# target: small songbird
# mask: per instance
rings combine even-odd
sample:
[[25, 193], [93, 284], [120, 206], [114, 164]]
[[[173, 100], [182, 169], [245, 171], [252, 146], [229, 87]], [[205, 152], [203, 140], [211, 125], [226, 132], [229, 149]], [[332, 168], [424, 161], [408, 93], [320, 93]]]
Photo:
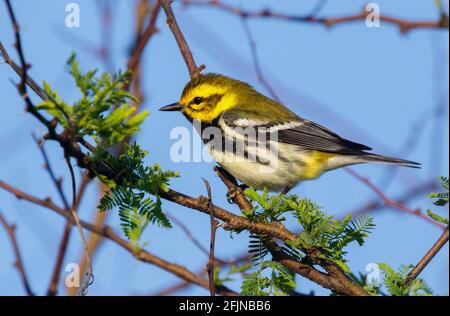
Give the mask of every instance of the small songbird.
[[[266, 188], [271, 191], [286, 193], [301, 181], [317, 178], [325, 172], [338, 168], [361, 163], [376, 162], [419, 168], [420, 163], [369, 153], [370, 147], [345, 139], [321, 125], [300, 117], [282, 105], [258, 92], [250, 84], [218, 74], [211, 73], [195, 77], [186, 85], [178, 102], [161, 108], [160, 111], [180, 111], [193, 123], [201, 127], [196, 129], [201, 133], [204, 142], [212, 142], [211, 137], [215, 138], [209, 152], [221, 167], [248, 186], [258, 189]], [[240, 141], [243, 145], [237, 146]]]

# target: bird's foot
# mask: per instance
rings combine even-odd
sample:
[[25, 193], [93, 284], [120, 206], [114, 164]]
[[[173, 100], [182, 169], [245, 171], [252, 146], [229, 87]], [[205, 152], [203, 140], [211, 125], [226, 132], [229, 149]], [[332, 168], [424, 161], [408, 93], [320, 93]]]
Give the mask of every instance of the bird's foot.
[[248, 188], [248, 186], [244, 184], [243, 184], [234, 187], [228, 191], [226, 195], [227, 201], [231, 204], [235, 203], [233, 201], [233, 200], [237, 195], [242, 194], [243, 194], [243, 191]]
[[283, 199], [292, 188], [291, 186], [286, 186], [288, 187], [285, 187], [283, 191], [280, 193], [279, 193], [278, 197], [280, 200]]

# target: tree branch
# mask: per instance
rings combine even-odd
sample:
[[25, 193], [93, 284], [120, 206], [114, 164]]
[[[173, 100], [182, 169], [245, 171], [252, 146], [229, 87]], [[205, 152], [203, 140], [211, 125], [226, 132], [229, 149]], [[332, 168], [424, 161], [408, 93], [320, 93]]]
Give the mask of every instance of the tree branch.
[[4, 228], [9, 237], [14, 253], [16, 260], [14, 264], [18, 271], [27, 295], [34, 296], [34, 294], [31, 288], [24, 266], [23, 261], [18, 244], [15, 233], [15, 225], [8, 223], [4, 216], [0, 212], [0, 223]]
[[[360, 21], [364, 21], [370, 13], [365, 7], [360, 13], [337, 17], [318, 18], [315, 14], [299, 15], [293, 15], [275, 12], [267, 9], [256, 11], [246, 11], [223, 2], [219, 0], [182, 0], [182, 2], [185, 6], [192, 5], [199, 5], [214, 7], [229, 13], [237, 15], [243, 18], [261, 18], [274, 19], [294, 22], [297, 23], [320, 24], [326, 27], [332, 27], [337, 25]], [[412, 21], [391, 16], [385, 15], [380, 15], [380, 21], [397, 26], [400, 29], [401, 33], [406, 33], [414, 29], [449, 29], [449, 23], [448, 16], [442, 13], [440, 19], [433, 21]]]
[[[142, 249], [136, 250], [135, 245], [119, 237], [110, 227], [105, 225], [101, 227], [91, 224], [80, 219], [80, 225], [84, 228], [113, 242], [120, 246], [130, 253], [138, 260], [152, 264], [177, 276], [187, 281], [198, 285], [206, 289], [209, 289], [209, 282], [191, 272], [184, 267], [177, 264], [173, 264]], [[19, 199], [25, 200], [34, 204], [42, 206], [53, 211], [67, 219], [72, 225], [76, 225], [70, 212], [58, 206], [49, 198], [44, 200], [28, 194], [18, 189], [11, 186], [0, 180], [0, 187], [13, 194]], [[223, 286], [217, 286], [217, 294], [234, 296], [238, 294]]]
[[442, 248], [448, 241], [449, 239], [449, 227], [447, 226], [444, 231], [439, 238], [427, 252], [424, 256], [410, 272], [407, 277], [406, 281], [408, 284], [415, 280], [418, 276], [434, 257]]
[[325, 288], [341, 293], [345, 293], [346, 295], [363, 296], [371, 295], [357, 284], [348, 278], [345, 273], [338, 268], [338, 267], [331, 263], [323, 261], [322, 263], [329, 274], [326, 274], [317, 270], [313, 267], [307, 264], [298, 261], [284, 252], [273, 240], [265, 243], [274, 259], [279, 262], [296, 273], [315, 282]]
[[171, 0], [162, 0], [162, 6], [165, 12], [167, 19], [167, 23], [173, 34], [180, 50], [180, 51], [188, 69], [189, 74], [191, 78], [195, 77], [203, 70], [204, 66], [197, 67], [191, 51], [189, 47], [173, 13], [171, 6]]
[[209, 183], [205, 178], [203, 180], [205, 184], [208, 196], [209, 209], [210, 217], [211, 232], [210, 237], [210, 242], [209, 259], [207, 265], [207, 269], [209, 280], [210, 295], [215, 297], [215, 278], [214, 280], [215, 272], [215, 257], [214, 253], [215, 247], [215, 240], [216, 232], [218, 225], [218, 221], [214, 217], [214, 211], [212, 199], [211, 188]]
[[442, 229], [446, 229], [444, 225], [440, 223], [435, 221], [426, 215], [421, 212], [420, 209], [413, 209], [409, 207], [398, 201], [389, 198], [376, 186], [368, 179], [360, 175], [351, 169], [349, 168], [344, 168], [347, 172], [358, 180], [366, 185], [381, 199], [385, 206], [391, 207], [398, 210], [417, 216], [422, 219]]

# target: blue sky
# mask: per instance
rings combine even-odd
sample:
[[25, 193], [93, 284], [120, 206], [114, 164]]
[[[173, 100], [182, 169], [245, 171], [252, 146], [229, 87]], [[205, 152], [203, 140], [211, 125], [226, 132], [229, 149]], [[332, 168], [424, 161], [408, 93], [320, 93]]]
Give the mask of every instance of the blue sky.
[[[421, 162], [424, 169], [393, 169], [380, 165], [363, 165], [352, 168], [379, 185], [389, 178], [391, 183], [384, 191], [393, 198], [422, 182], [448, 173], [448, 31], [416, 30], [403, 36], [395, 26], [382, 23], [380, 28], [367, 28], [363, 22], [341, 25], [328, 30], [322, 26], [267, 19], [251, 19], [249, 24], [256, 42], [263, 73], [285, 105], [300, 115], [324, 125], [345, 137], [372, 146], [377, 153], [395, 155], [402, 151], [402, 157]], [[213, 163], [172, 163], [169, 154], [173, 140], [168, 139], [171, 129], [177, 126], [191, 127], [182, 115], [158, 112], [158, 107], [176, 101], [189, 77], [175, 42], [161, 15], [158, 21], [159, 33], [152, 38], [144, 53], [143, 70], [144, 107], [151, 112], [137, 137], [138, 142], [150, 152], [146, 163], [158, 162], [166, 169], [180, 171], [181, 177], [172, 181], [172, 188], [193, 196], [206, 194], [201, 176], [212, 182], [214, 202], [234, 212], [239, 210], [224, 199], [226, 191], [212, 171]], [[72, 50], [77, 53], [82, 69], [105, 69], [105, 65], [87, 48], [98, 46], [101, 41], [101, 21], [97, 1], [77, 1], [81, 10], [80, 28], [65, 27], [65, 5], [71, 1], [48, 0], [36, 1], [15, 0], [13, 4], [20, 24], [27, 61], [33, 64], [29, 74], [38, 82], [47, 81], [68, 101], [77, 99], [77, 91], [63, 67]], [[239, 17], [215, 9], [200, 7], [184, 8], [175, 0], [174, 10], [198, 64], [205, 64], [208, 71], [221, 73], [249, 82], [262, 92], [267, 93], [257, 80], [247, 40]], [[25, 112], [17, 92], [9, 79], [18, 80], [7, 64], [0, 64], [0, 86], [3, 104], [0, 119], [0, 179], [39, 197], [52, 196], [58, 202], [54, 187], [42, 166], [41, 156], [31, 137], [31, 132], [42, 134], [45, 129]], [[439, 229], [415, 217], [387, 208], [373, 213], [377, 226], [364, 247], [353, 245], [348, 248], [350, 265], [355, 272], [362, 271], [369, 262], [387, 262], [396, 267], [404, 263], [416, 263], [441, 233]], [[16, 199], [0, 189], [0, 211], [12, 222], [17, 223], [17, 235], [33, 289], [41, 295], [46, 292], [65, 220], [49, 211]], [[95, 282], [90, 289], [91, 294], [108, 295], [150, 294], [178, 282], [175, 277], [154, 266], [138, 262], [116, 245], [106, 240], [94, 259]], [[328, 173], [317, 180], [300, 184], [293, 192], [314, 199], [327, 213], [339, 216], [359, 207], [368, 200], [376, 198], [373, 192], [342, 170]], [[149, 242], [146, 249], [172, 262], [182, 264], [194, 271], [200, 271], [207, 259], [177, 227], [169, 231], [150, 226], [142, 239]], [[112, 0], [113, 8], [110, 46], [114, 70], [124, 69], [133, 33], [134, 1]], [[377, 1], [382, 13], [409, 19], [438, 19], [433, 0], [402, 1]], [[24, 294], [18, 275], [12, 264], [14, 260], [5, 232], [0, 231], [0, 295]], [[209, 243], [209, 218], [199, 213], [164, 201], [164, 210], [186, 223], [205, 246]], [[421, 274], [437, 294], [448, 294], [448, 244]], [[266, 8], [293, 14], [306, 14], [316, 2], [286, 1], [227, 1], [250, 10]], [[216, 255], [227, 258], [246, 251], [249, 237], [244, 233], [230, 238], [227, 232], [218, 230]], [[344, 1], [330, 0], [320, 13], [325, 17], [358, 13], [366, 1]], [[65, 178], [66, 190], [70, 195], [68, 171], [60, 148], [49, 142], [46, 146], [51, 156], [54, 169]], [[0, 6], [0, 39], [15, 58], [12, 31], [3, 2]], [[90, 186], [80, 209], [80, 217], [87, 219], [94, 217], [97, 185]], [[78, 262], [82, 245], [74, 229], [65, 263]], [[329, 293], [300, 277], [298, 290], [308, 292], [312, 289], [318, 294]], [[408, 206], [422, 208], [433, 207], [425, 196], [409, 201]], [[443, 99], [446, 111], [442, 118], [432, 119], [433, 108]], [[194, 295], [207, 294], [205, 290], [194, 286], [178, 294]], [[118, 229], [118, 215], [113, 211], [107, 222]], [[411, 150], [403, 151], [405, 142], [413, 145]], [[448, 208], [438, 211], [447, 215]]]

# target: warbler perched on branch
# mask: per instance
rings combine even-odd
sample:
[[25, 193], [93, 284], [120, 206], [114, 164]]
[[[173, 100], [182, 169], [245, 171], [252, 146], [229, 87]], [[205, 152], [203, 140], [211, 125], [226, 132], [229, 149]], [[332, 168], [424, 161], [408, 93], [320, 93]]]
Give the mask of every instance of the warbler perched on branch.
[[282, 105], [258, 92], [247, 83], [221, 75], [212, 73], [197, 76], [186, 85], [178, 102], [161, 108], [160, 111], [180, 111], [192, 122], [197, 125], [204, 141], [210, 145], [210, 154], [225, 170], [248, 186], [258, 189], [266, 188], [272, 191], [281, 191], [285, 193], [301, 181], [315, 179], [325, 172], [338, 168], [356, 164], [372, 162], [386, 163], [416, 168], [421, 164], [416, 162], [369, 153], [370, 147], [345, 139], [325, 127], [300, 117]]

